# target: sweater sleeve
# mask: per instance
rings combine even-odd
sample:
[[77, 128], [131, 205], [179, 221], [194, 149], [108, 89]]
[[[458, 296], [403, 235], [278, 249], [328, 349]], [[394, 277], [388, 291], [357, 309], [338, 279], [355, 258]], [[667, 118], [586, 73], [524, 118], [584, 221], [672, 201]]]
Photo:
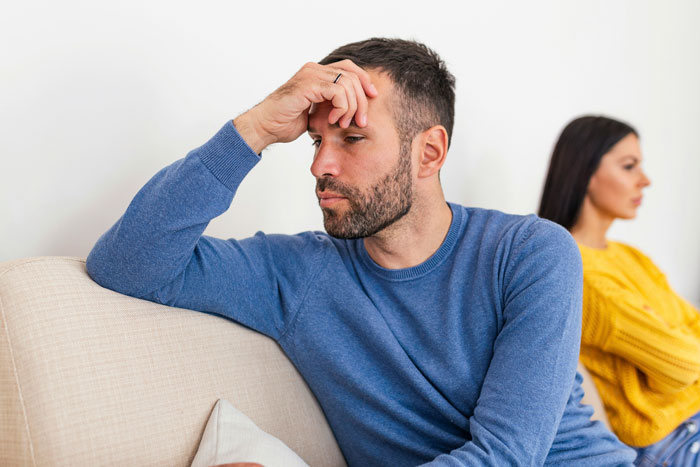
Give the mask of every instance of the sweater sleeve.
[[630, 246], [625, 245], [636, 257], [640, 264], [642, 264], [645, 270], [652, 276], [654, 281], [662, 288], [666, 290], [675, 303], [671, 306], [676, 306], [682, 315], [685, 325], [690, 328], [695, 336], [700, 336], [700, 314], [697, 309], [682, 297], [676, 293], [670, 285], [666, 276], [650, 258], [640, 251]]
[[87, 271], [98, 284], [118, 292], [168, 305], [218, 314], [233, 319], [274, 338], [279, 338], [297, 305], [304, 286], [303, 266], [288, 262], [286, 253], [311, 261], [317, 256], [314, 250], [317, 242], [313, 234], [297, 236], [268, 236], [261, 233], [242, 241], [217, 239], [202, 235], [209, 221], [227, 210], [241, 181], [259, 160], [259, 156], [252, 151], [229, 121], [210, 141], [159, 172], [138, 192], [123, 215], [98, 241], [87, 258]]
[[503, 320], [502, 327], [494, 343], [493, 356], [473, 415], [470, 419], [470, 441], [460, 448], [436, 458], [428, 466], [543, 465], [550, 451], [574, 384], [581, 332], [581, 259], [574, 241], [564, 229], [542, 220], [537, 220], [518, 233], [502, 268], [502, 286]]
[[672, 393], [682, 389], [695, 382], [700, 376], [700, 341], [692, 330], [697, 322], [697, 316], [687, 315], [694, 320], [689, 326], [671, 326], [653, 309], [648, 305], [640, 294], [626, 288], [610, 274], [602, 273], [586, 274], [584, 282], [584, 296], [583, 343], [617, 355], [631, 362], [646, 374], [650, 387], [659, 392]]

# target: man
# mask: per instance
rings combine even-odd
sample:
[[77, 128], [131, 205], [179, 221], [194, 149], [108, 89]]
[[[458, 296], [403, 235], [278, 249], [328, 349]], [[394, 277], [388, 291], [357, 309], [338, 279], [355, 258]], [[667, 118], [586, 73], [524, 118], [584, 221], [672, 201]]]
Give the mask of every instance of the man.
[[[580, 406], [580, 381], [574, 381], [581, 327], [581, 265], [577, 248], [565, 230], [533, 216], [523, 217], [447, 204], [438, 177], [448, 150], [454, 115], [454, 79], [436, 54], [421, 44], [400, 40], [372, 39], [340, 47], [318, 64], [309, 63], [264, 101], [225, 125], [210, 141], [157, 174], [137, 195], [122, 218], [99, 241], [88, 258], [88, 271], [97, 282], [120, 292], [170, 305], [215, 313], [236, 320], [275, 339], [303, 375], [322, 406], [349, 465], [556, 465], [627, 465], [635, 456], [598, 423], [590, 423], [590, 409]], [[293, 141], [307, 131], [316, 147], [311, 169], [327, 233], [309, 232], [293, 236], [259, 234], [241, 241], [202, 237], [208, 221], [226, 211], [239, 184], [270, 143]]]

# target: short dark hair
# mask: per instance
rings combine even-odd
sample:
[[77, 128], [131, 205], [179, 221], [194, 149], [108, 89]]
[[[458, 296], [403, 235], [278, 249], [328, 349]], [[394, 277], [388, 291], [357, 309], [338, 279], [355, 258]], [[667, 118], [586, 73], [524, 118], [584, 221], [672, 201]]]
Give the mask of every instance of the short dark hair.
[[454, 123], [455, 87], [455, 79], [437, 53], [421, 43], [409, 40], [382, 38], [373, 38], [341, 46], [322, 59], [319, 63], [325, 65], [348, 59], [364, 69], [380, 70], [386, 72], [395, 86], [399, 101], [394, 111], [394, 116], [402, 145], [410, 144], [415, 135], [439, 123], [447, 130], [449, 147]]
[[554, 148], [544, 186], [538, 214], [540, 217], [554, 221], [569, 230], [573, 227], [578, 219], [590, 180], [597, 169], [603, 156], [624, 137], [630, 134], [638, 135], [637, 131], [627, 123], [603, 116], [582, 116], [571, 121], [563, 130]]

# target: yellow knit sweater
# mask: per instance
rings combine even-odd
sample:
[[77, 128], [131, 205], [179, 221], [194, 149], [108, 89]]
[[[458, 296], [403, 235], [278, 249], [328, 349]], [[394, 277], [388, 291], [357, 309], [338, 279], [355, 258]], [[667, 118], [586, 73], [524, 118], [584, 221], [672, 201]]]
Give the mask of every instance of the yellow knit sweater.
[[606, 249], [595, 249], [579, 245], [583, 260], [584, 278], [583, 328], [581, 351], [581, 361], [591, 373], [606, 410], [611, 426], [621, 441], [633, 446], [645, 446], [659, 441], [686, 419], [700, 410], [700, 313], [671, 289], [663, 273], [643, 254], [630, 246], [610, 241]]

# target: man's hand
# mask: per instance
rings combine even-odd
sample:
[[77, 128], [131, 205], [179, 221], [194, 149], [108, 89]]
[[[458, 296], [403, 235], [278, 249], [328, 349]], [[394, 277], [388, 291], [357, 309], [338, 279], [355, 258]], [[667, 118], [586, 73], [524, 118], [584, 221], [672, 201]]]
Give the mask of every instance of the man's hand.
[[269, 145], [278, 142], [289, 142], [294, 140], [307, 130], [308, 117], [310, 106], [326, 101], [332, 102], [333, 108], [328, 117], [330, 124], [338, 123], [342, 128], [347, 128], [354, 118], [356, 125], [363, 127], [367, 125], [368, 98], [376, 97], [377, 93], [368, 73], [348, 59], [328, 65], [321, 65], [311, 62], [306, 64], [286, 83], [253, 108], [236, 118], [233, 123], [243, 138], [257, 154]]

